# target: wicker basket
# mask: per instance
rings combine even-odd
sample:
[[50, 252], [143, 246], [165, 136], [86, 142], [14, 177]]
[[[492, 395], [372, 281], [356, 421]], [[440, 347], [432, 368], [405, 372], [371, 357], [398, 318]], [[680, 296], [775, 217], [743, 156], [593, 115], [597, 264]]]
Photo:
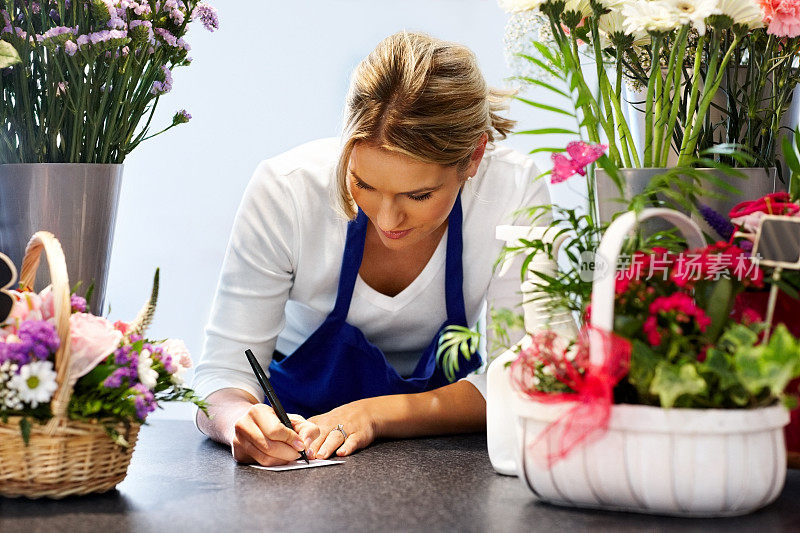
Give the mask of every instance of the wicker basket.
[[112, 489], [125, 478], [138, 433], [140, 424], [120, 425], [117, 429], [130, 445], [123, 447], [113, 442], [100, 423], [91, 423], [69, 420], [66, 410], [73, 390], [69, 381], [70, 337], [69, 319], [71, 311], [70, 292], [64, 255], [60, 244], [50, 232], [39, 231], [33, 236], [27, 247], [20, 277], [21, 285], [33, 287], [42, 251], [46, 254], [53, 286], [56, 328], [61, 341], [59, 349], [55, 355], [55, 365], [58, 387], [51, 402], [52, 418], [45, 424], [34, 424], [31, 430], [29, 444], [25, 446], [20, 433], [20, 417], [10, 417], [6, 423], [0, 422], [0, 495], [9, 497], [52, 498], [106, 491]]

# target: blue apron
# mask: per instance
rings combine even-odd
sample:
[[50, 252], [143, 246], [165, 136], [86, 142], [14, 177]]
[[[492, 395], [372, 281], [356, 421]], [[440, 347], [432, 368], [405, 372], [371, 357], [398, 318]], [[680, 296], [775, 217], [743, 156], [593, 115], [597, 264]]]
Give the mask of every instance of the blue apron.
[[[308, 417], [323, 413], [341, 405], [360, 399], [385, 395], [418, 393], [438, 388], [450, 383], [436, 360], [439, 336], [444, 328], [451, 325], [467, 326], [462, 289], [463, 280], [462, 259], [462, 210], [459, 196], [448, 218], [445, 294], [447, 318], [421, 357], [412, 374], [404, 378], [393, 368], [379, 348], [370, 342], [360, 330], [346, 322], [352, 296], [362, 259], [368, 222], [366, 215], [359, 209], [356, 219], [349, 222], [335, 305], [321, 326], [300, 346], [290, 355], [279, 361], [273, 360], [269, 367], [271, 383], [286, 411]], [[477, 353], [468, 361], [459, 353], [458, 371], [455, 376], [458, 380], [480, 367], [481, 359]]]

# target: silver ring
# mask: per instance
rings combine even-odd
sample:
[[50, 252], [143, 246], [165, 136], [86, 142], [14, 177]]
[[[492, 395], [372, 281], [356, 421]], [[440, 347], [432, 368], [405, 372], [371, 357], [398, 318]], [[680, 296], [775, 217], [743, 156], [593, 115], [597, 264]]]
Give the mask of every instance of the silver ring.
[[343, 429], [343, 425], [342, 424], [338, 424], [336, 427], [331, 430], [332, 431], [340, 431], [344, 439], [346, 440], [347, 436], [347, 432]]

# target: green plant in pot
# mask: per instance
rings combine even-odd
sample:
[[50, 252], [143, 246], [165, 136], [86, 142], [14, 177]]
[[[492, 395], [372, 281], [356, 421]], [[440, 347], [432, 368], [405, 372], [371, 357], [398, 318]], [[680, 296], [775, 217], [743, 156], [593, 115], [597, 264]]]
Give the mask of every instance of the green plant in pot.
[[105, 0], [43, 0], [34, 2], [0, 1], [0, 58], [5, 63], [0, 78], [0, 206], [4, 214], [0, 224], [0, 249], [17, 262], [21, 261], [28, 237], [40, 228], [55, 232], [65, 249], [70, 277], [95, 284], [94, 309], [102, 309], [124, 159], [142, 142], [190, 120], [191, 116], [181, 109], [161, 130], [154, 129], [153, 120], [160, 99], [173, 88], [173, 70], [190, 65], [189, 45], [184, 39], [193, 21], [213, 32], [220, 25], [214, 7], [194, 0], [139, 1]]

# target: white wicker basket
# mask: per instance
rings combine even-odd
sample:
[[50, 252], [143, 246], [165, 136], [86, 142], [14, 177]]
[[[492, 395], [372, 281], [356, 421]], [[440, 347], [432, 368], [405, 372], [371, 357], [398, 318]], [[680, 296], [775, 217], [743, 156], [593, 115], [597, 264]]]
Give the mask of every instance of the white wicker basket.
[[[518, 395], [513, 400], [518, 422], [519, 475], [536, 496], [544, 501], [560, 505], [685, 516], [729, 516], [749, 513], [774, 501], [780, 493], [786, 477], [786, 451], [782, 428], [789, 422], [788, 411], [781, 405], [751, 410], [673, 409], [632, 405], [612, 405], [608, 432], [590, 444], [574, 449], [569, 456], [547, 469], [537, 463], [531, 455], [531, 445], [548, 425], [571, 408], [572, 404], [543, 404]], [[616, 265], [625, 236], [643, 220], [655, 217], [664, 218], [677, 226], [693, 249], [704, 245], [702, 234], [694, 222], [683, 214], [669, 209], [654, 208], [643, 211], [638, 217], [632, 212], [624, 214], [611, 224], [600, 245], [598, 255], [610, 265]], [[595, 280], [592, 296], [592, 325], [605, 330], [612, 330], [614, 303], [614, 275], [607, 275]], [[590, 354], [594, 363], [604, 355], [596, 349]]]

